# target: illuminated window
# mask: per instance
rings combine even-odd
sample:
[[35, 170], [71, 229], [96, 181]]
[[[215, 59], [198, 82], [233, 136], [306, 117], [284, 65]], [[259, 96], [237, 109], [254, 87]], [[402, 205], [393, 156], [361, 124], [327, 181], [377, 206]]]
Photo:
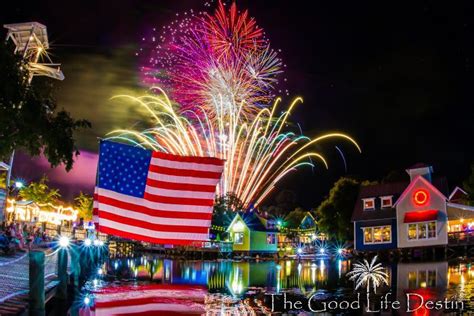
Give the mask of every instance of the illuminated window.
[[382, 242], [390, 242], [391, 240], [391, 227], [389, 226], [385, 226], [383, 227], [382, 228]]
[[234, 244], [243, 244], [243, 242], [244, 234], [241, 232], [235, 232], [234, 235]]
[[408, 239], [410, 240], [417, 239], [417, 224], [409, 224], [408, 229]]
[[436, 222], [429, 222], [427, 226], [428, 226], [428, 238], [436, 238]]
[[422, 222], [414, 224], [409, 224], [408, 227], [408, 240], [415, 240], [432, 239], [437, 237], [436, 229], [437, 227], [435, 220], [430, 222]]
[[363, 204], [364, 210], [374, 210], [375, 208], [375, 198], [369, 198], [367, 199], [363, 199]]
[[276, 242], [276, 238], [275, 234], [267, 234], [267, 244], [274, 245]]
[[391, 226], [385, 226], [369, 227], [365, 227], [363, 228], [364, 238], [364, 244], [383, 243], [390, 243], [391, 241]]
[[372, 232], [372, 228], [364, 228], [364, 243], [372, 243], [373, 241]]
[[381, 200], [381, 204], [382, 208], [388, 208], [392, 207], [392, 196], [385, 196], [380, 198]]

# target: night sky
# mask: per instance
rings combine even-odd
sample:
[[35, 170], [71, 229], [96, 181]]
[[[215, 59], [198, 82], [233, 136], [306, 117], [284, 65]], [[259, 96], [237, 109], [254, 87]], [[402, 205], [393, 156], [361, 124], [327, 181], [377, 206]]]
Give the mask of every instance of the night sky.
[[[297, 192], [299, 204], [306, 207], [316, 206], [338, 177], [347, 174], [369, 179], [380, 179], [393, 170], [400, 170], [419, 162], [432, 164], [437, 175], [447, 175], [451, 189], [468, 177], [470, 163], [474, 161], [473, 87], [474, 33], [474, 10], [472, 1], [441, 2], [435, 5], [427, 1], [396, 2], [328, 1], [237, 1], [238, 8], [248, 8], [272, 42], [272, 47], [283, 51], [281, 55], [287, 66], [284, 77], [289, 78], [284, 87], [290, 91], [290, 96], [303, 96], [304, 102], [292, 117], [309, 137], [328, 131], [343, 131], [356, 137], [364, 152], [359, 154], [347, 144], [337, 143], [344, 152], [348, 168], [346, 174], [343, 162], [332, 143], [321, 148], [329, 156], [330, 170], [302, 170], [280, 184], [280, 189], [288, 188]], [[173, 20], [176, 13], [192, 8], [198, 10], [203, 8], [203, 1], [134, 1], [17, 1], [9, 3], [10, 9], [4, 4], [0, 14], [1, 24], [31, 21], [37, 21], [47, 26], [54, 60], [61, 62], [66, 79], [58, 85], [57, 102], [76, 117], [90, 119], [94, 129], [77, 134], [79, 147], [88, 151], [97, 151], [96, 138], [115, 128], [129, 128], [144, 118], [135, 108], [115, 104], [108, 99], [117, 93], [141, 94], [143, 90], [138, 83], [138, 67], [135, 53], [143, 36], [153, 27], [159, 28]], [[73, 184], [67, 183], [62, 188], [65, 196], [69, 196]], [[39, 177], [34, 171], [22, 175], [17, 166], [18, 175], [28, 178]]]

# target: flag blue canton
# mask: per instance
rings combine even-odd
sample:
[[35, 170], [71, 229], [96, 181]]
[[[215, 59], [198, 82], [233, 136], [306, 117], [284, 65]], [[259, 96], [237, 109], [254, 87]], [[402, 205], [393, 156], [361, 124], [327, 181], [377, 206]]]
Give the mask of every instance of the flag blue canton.
[[100, 152], [98, 170], [98, 187], [119, 193], [142, 198], [145, 191], [147, 177], [152, 153], [151, 151], [123, 144], [107, 141], [101, 141], [100, 146]]

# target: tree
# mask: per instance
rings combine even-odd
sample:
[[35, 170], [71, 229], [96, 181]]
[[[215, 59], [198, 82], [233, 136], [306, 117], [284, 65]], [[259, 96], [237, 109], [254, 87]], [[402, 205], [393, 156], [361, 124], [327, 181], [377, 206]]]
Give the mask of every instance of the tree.
[[86, 222], [92, 220], [93, 214], [93, 199], [90, 195], [85, 194], [81, 191], [79, 196], [78, 196], [74, 199], [76, 203], [76, 206], [79, 212], [78, 215], [79, 218], [83, 218]]
[[31, 182], [28, 186], [24, 187], [19, 191], [19, 195], [22, 199], [42, 204], [51, 203], [55, 201], [61, 197], [58, 189], [50, 189], [48, 185], [48, 178], [44, 175], [39, 182]]
[[79, 154], [73, 136], [74, 132], [81, 128], [86, 128], [92, 126], [87, 120], [75, 120], [64, 110], [57, 111], [57, 103], [53, 96], [53, 87], [51, 79], [42, 77], [35, 78], [30, 85], [28, 81], [28, 71], [25, 62], [20, 55], [14, 54], [14, 49], [11, 44], [0, 41], [0, 72], [2, 76], [0, 87], [0, 160], [8, 158], [15, 149], [21, 148], [27, 151], [30, 155], [35, 156], [43, 152], [52, 167], [63, 163], [68, 171], [73, 167], [73, 156]]
[[302, 208], [298, 207], [289, 213], [287, 215], [284, 219], [285, 224], [284, 227], [296, 229], [300, 224], [307, 212], [307, 211]]
[[464, 190], [468, 193], [468, 204], [470, 205], [474, 205], [474, 163], [472, 163], [471, 166], [471, 173], [469, 177], [469, 178], [464, 181], [463, 186]]
[[343, 241], [349, 240], [353, 239], [352, 225], [350, 223], [355, 201], [356, 201], [360, 185], [360, 182], [354, 179], [345, 177], [341, 177], [334, 185], [331, 189], [328, 196], [319, 206], [316, 211], [316, 215], [318, 219], [318, 224], [319, 230], [327, 234], [330, 238], [334, 238]]

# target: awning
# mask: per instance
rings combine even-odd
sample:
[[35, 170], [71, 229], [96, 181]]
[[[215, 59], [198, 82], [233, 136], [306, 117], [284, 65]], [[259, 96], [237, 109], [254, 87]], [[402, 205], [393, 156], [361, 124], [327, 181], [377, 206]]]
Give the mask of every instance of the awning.
[[422, 222], [429, 221], [433, 221], [437, 220], [438, 214], [438, 210], [424, 210], [422, 211], [414, 211], [405, 213], [404, 222], [405, 223]]

